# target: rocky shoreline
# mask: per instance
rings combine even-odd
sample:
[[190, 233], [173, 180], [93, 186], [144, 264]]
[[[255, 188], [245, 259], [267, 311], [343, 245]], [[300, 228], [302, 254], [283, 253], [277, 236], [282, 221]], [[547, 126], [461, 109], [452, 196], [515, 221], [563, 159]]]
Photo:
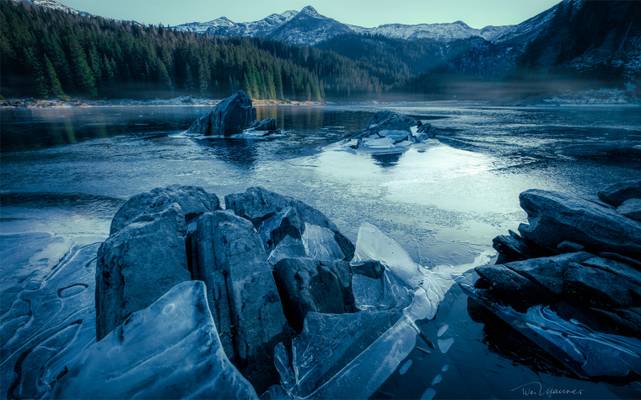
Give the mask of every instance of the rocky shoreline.
[[599, 201], [579, 198], [561, 193], [538, 190], [528, 190], [520, 195], [521, 206], [527, 212], [529, 224], [520, 224], [518, 231], [494, 238], [494, 246], [499, 254], [498, 263], [475, 268], [476, 281], [464, 284], [473, 302], [490, 312], [562, 364], [578, 377], [604, 379], [634, 379], [641, 375], [641, 224], [639, 214], [639, 200], [641, 196], [641, 180], [614, 184], [598, 193]]
[[[150, 99], [146, 100], [136, 99], [125, 99], [97, 100], [80, 98], [60, 99], [11, 98], [7, 99], [0, 99], [0, 108], [23, 109], [44, 109], [67, 108], [80, 108], [99, 107], [150, 106], [154, 107], [163, 106], [171, 107], [178, 106], [211, 107], [216, 105], [223, 100], [219, 99], [200, 98], [189, 96], [181, 96], [176, 98], [164, 99]], [[283, 100], [275, 99], [258, 99], [253, 101], [256, 106], [282, 105], [297, 106], [312, 106], [324, 104], [323, 102], [311, 101]]]

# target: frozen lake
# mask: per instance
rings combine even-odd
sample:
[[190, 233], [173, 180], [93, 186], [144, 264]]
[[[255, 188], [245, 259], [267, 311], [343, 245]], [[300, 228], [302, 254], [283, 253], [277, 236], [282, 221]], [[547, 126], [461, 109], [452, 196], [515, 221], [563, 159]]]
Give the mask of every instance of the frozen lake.
[[[491, 249], [492, 238], [518, 226], [525, 216], [518, 204], [518, 193], [529, 188], [553, 189], [589, 196], [611, 182], [641, 175], [641, 113], [638, 107], [596, 107], [498, 108], [469, 103], [437, 103], [343, 104], [320, 106], [258, 106], [258, 118], [274, 117], [287, 136], [264, 141], [251, 141], [189, 138], [181, 134], [206, 108], [182, 106], [95, 107], [60, 109], [1, 109], [2, 147], [0, 177], [0, 214], [1, 296], [2, 387], [10, 397], [38, 397], [46, 392], [51, 373], [77, 348], [84, 346], [93, 334], [93, 259], [98, 242], [106, 237], [111, 217], [128, 196], [169, 184], [198, 185], [220, 196], [257, 185], [300, 199], [324, 212], [353, 241], [362, 222], [374, 224], [401, 244], [421, 265], [470, 264], [478, 255]], [[510, 356], [511, 347], [486, 341], [487, 327], [473, 321], [468, 314], [466, 296], [454, 285], [434, 320], [419, 323], [423, 333], [437, 345], [432, 350], [419, 340], [417, 348], [381, 388], [376, 397], [431, 398], [474, 397], [523, 398], [521, 386], [540, 381], [549, 388], [583, 388], [583, 398], [631, 396], [639, 387], [587, 382], [565, 376], [553, 368]], [[386, 108], [429, 121], [437, 131], [436, 140], [398, 156], [379, 156], [327, 149], [328, 145], [365, 126], [373, 111]]]

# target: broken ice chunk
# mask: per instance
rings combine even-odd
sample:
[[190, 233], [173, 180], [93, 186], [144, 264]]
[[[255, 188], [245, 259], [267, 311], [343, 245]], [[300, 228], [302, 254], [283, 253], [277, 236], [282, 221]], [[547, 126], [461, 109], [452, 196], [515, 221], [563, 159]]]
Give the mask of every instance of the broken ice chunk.
[[118, 327], [101, 340], [87, 348], [73, 363], [55, 388], [54, 398], [230, 398], [242, 399], [257, 398], [253, 388], [228, 360], [224, 352], [208, 306], [204, 283], [200, 281], [186, 281], [175, 286], [147, 308], [134, 313]]
[[307, 256], [322, 261], [340, 260], [346, 256], [341, 249], [335, 238], [335, 233], [330, 229], [313, 224], [305, 223], [305, 228], [302, 236], [302, 240], [305, 250]]
[[407, 285], [414, 288], [418, 286], [421, 275], [419, 269], [420, 267], [402, 247], [395, 241], [384, 234], [375, 226], [367, 222], [361, 225], [358, 233], [354, 261], [367, 261], [372, 260], [379, 261], [387, 267]]

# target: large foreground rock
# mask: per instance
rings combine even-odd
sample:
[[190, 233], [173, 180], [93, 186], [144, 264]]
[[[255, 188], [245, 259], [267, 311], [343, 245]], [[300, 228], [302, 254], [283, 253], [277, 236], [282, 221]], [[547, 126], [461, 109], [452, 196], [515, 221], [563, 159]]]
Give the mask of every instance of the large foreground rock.
[[272, 274], [272, 267], [267, 262], [267, 257], [261, 240], [250, 221], [237, 216], [228, 211], [219, 211], [201, 216], [197, 222], [197, 228], [190, 241], [193, 278], [202, 280], [206, 283], [210, 306], [220, 333], [223, 347], [230, 358], [259, 390], [263, 390], [276, 381], [276, 372], [273, 366], [273, 346], [287, 335], [287, 326], [279, 296]]
[[325, 313], [338, 314], [357, 311], [352, 290], [352, 278], [349, 264], [344, 261], [321, 261], [308, 258], [290, 258], [279, 261], [274, 267], [274, 275], [285, 313], [291, 326], [299, 332], [302, 330], [305, 316], [309, 311]]
[[586, 200], [556, 192], [540, 190], [528, 190], [520, 194], [520, 202], [523, 209], [527, 212], [529, 225], [519, 225], [519, 231], [524, 239], [550, 251], [556, 253], [560, 243], [568, 240], [577, 243], [594, 252], [613, 252], [641, 259], [641, 223], [625, 217], [621, 215], [611, 208]]
[[149, 399], [174, 398], [251, 399], [257, 398], [254, 390], [227, 358], [222, 348], [214, 322], [210, 314], [204, 284], [196, 281], [182, 283], [174, 287], [147, 308], [133, 313], [125, 322], [99, 342], [93, 344], [83, 352], [60, 378], [54, 392], [53, 398], [88, 399], [114, 399], [137, 398]]
[[120, 323], [132, 312], [145, 308], [176, 284], [191, 279], [185, 245], [188, 224], [204, 213], [214, 211], [220, 208], [219, 199], [198, 187], [173, 185], [165, 188], [158, 188], [133, 196], [119, 209], [112, 221], [109, 237], [99, 249], [96, 273], [96, 285], [97, 335], [98, 341]]
[[[281, 222], [287, 215], [279, 216], [278, 214], [289, 208], [295, 209], [297, 216], [292, 218], [286, 217], [290, 221], [299, 220], [293, 223], [293, 228], [298, 230], [301, 236], [305, 235], [306, 226], [315, 226], [326, 229], [322, 230], [315, 229], [313, 233], [319, 235], [308, 234], [308, 243], [314, 244], [325, 239], [324, 234], [329, 230], [342, 254], [338, 254], [339, 258], [349, 261], [354, 255], [354, 246], [324, 214], [301, 201], [269, 191], [260, 187], [252, 187], [241, 193], [232, 194], [225, 196], [225, 204], [227, 209], [232, 210], [239, 216], [250, 220], [258, 230], [266, 220], [275, 217]], [[267, 244], [270, 249], [279, 243], [274, 239], [274, 235], [270, 233], [271, 242]], [[279, 226], [285, 224], [277, 221], [272, 225]], [[287, 235], [279, 234], [275, 236], [282, 238]], [[312, 251], [319, 253], [318, 248], [313, 248]], [[334, 248], [328, 248], [327, 253], [332, 252]], [[327, 245], [326, 241], [322, 245]], [[306, 224], [302, 226], [301, 222]]]
[[141, 193], [132, 197], [118, 210], [111, 223], [110, 234], [115, 233], [130, 223], [137, 219], [153, 219], [153, 215], [164, 210], [173, 204], [179, 205], [179, 212], [187, 222], [206, 212], [214, 211], [220, 208], [220, 202], [216, 195], [208, 193], [199, 187], [189, 186], [172, 185], [164, 188], [156, 188], [148, 192]]
[[223, 100], [211, 111], [194, 122], [187, 132], [208, 135], [214, 135], [227, 136], [239, 133], [248, 128], [256, 121], [256, 111], [252, 104], [251, 100], [244, 91], [241, 90]]
[[172, 203], [168, 208], [156, 214], [145, 213], [145, 219], [130, 224], [110, 236], [99, 248], [96, 272], [96, 335], [99, 340], [121, 323], [130, 313], [143, 309], [155, 301], [172, 287], [181, 282], [192, 279], [187, 264], [185, 245], [186, 226], [182, 211], [178, 205]]

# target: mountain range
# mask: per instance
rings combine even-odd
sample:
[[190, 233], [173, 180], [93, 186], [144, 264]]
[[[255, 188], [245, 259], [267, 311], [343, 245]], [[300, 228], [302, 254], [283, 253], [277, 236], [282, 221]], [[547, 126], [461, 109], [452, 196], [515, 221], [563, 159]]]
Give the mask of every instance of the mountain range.
[[244, 36], [271, 39], [298, 45], [313, 45], [340, 35], [353, 33], [357, 34], [380, 35], [388, 38], [409, 40], [428, 39], [443, 41], [448, 41], [478, 37], [488, 40], [492, 40], [512, 28], [512, 26], [490, 26], [480, 29], [475, 29], [462, 22], [407, 25], [398, 23], [386, 24], [371, 28], [345, 24], [320, 14], [311, 6], [307, 6], [299, 11], [289, 10], [279, 14], [272, 14], [261, 20], [250, 22], [234, 22], [225, 16], [206, 22], [193, 22], [179, 25], [174, 28], [179, 30], [221, 36]]

